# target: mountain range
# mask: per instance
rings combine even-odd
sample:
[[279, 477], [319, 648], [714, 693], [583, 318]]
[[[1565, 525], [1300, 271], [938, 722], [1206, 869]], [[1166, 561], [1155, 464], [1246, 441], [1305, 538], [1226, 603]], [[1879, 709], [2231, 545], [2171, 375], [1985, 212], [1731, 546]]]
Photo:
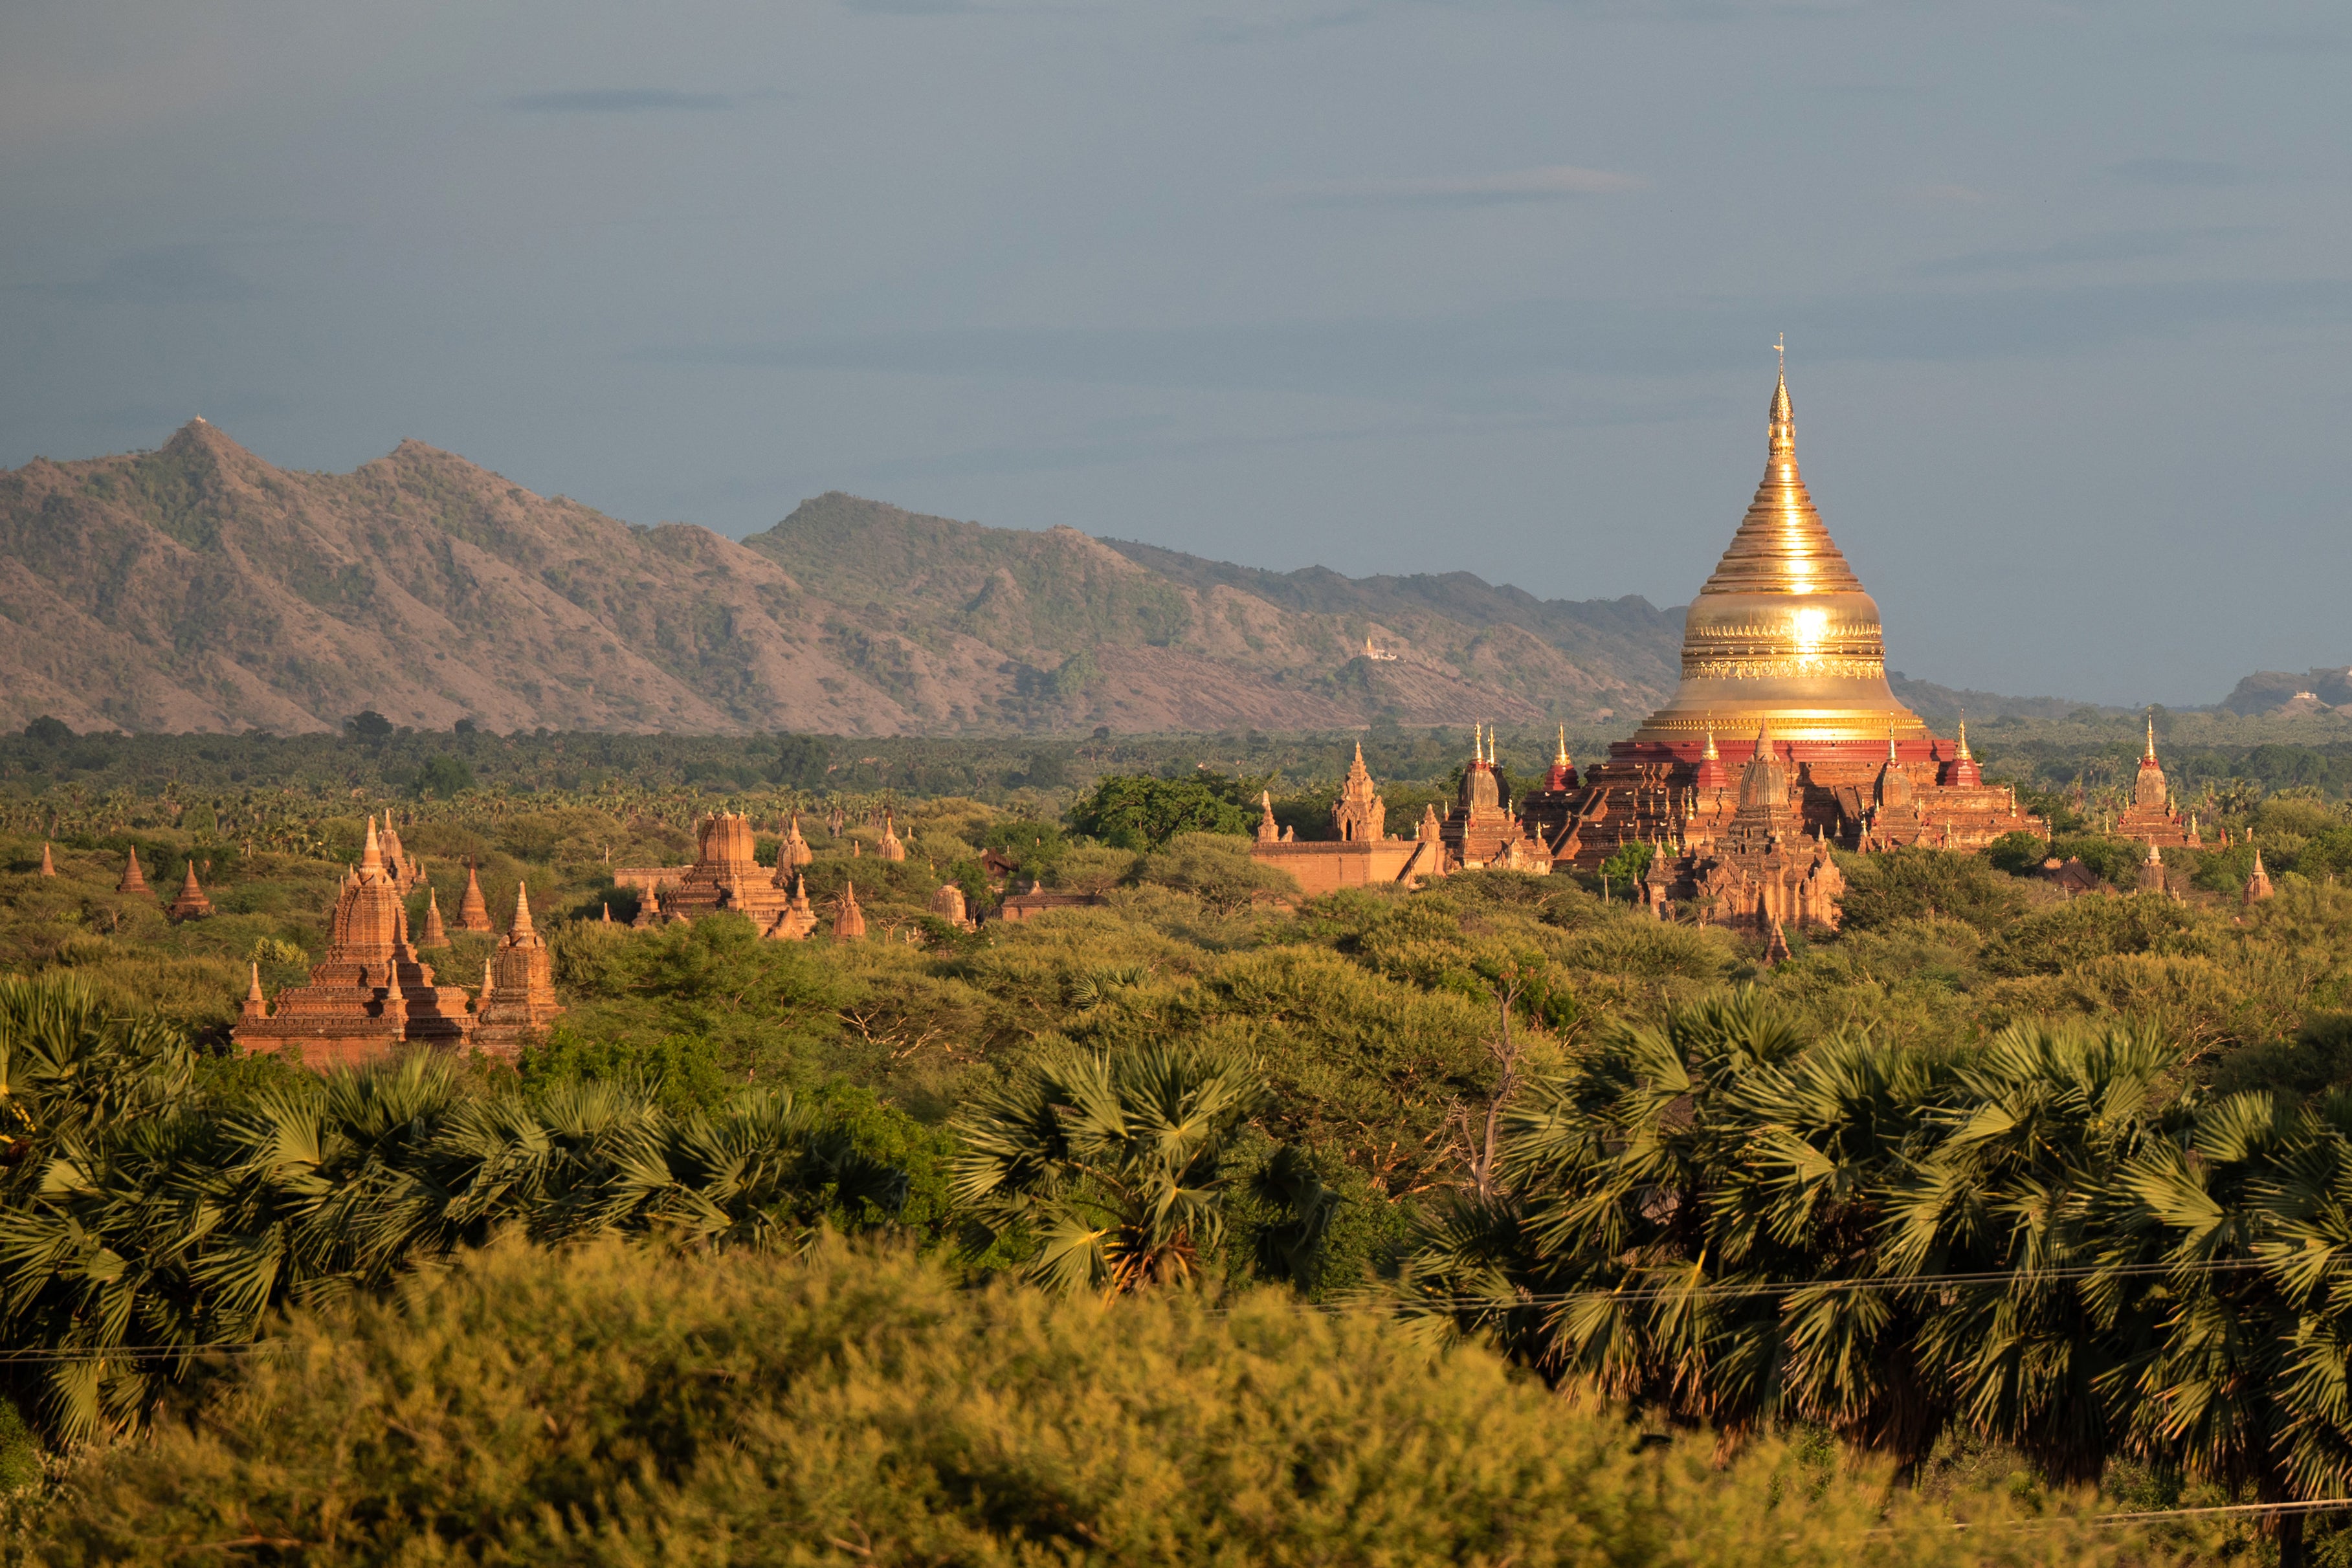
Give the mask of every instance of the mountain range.
[[313, 732], [370, 708], [404, 726], [688, 732], [959, 733], [1101, 726], [1125, 732], [1339, 727], [1367, 723], [1603, 722], [1647, 712], [1675, 683], [1683, 614], [1640, 600], [1547, 601], [1463, 573], [1353, 579], [1325, 570], [1266, 572], [1060, 528], [1026, 531], [928, 517], [835, 492], [805, 502], [772, 528], [738, 542], [689, 525], [633, 526], [569, 498], [539, 497], [458, 456], [412, 441], [344, 476], [278, 469], [198, 419], [154, 451], [61, 463], [40, 459], [0, 475], [0, 616], [16, 628], [0, 646], [0, 726], [50, 714], [77, 729]]

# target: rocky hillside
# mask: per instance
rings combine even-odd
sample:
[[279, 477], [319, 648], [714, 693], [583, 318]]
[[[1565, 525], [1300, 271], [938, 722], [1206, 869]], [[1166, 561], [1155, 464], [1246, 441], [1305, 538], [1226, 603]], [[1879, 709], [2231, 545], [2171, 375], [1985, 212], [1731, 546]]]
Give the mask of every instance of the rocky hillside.
[[2302, 715], [2352, 708], [2352, 667], [2315, 667], [2301, 674], [2264, 671], [2243, 677], [2220, 706], [2225, 710], [2242, 715]]
[[1604, 719], [1643, 712], [1674, 684], [1682, 617], [1639, 601], [1549, 602], [1465, 575], [1352, 580], [1321, 570], [1274, 574], [1076, 533], [982, 528], [830, 494], [740, 545], [695, 526], [630, 526], [563, 497], [540, 497], [454, 455], [412, 442], [346, 476], [280, 471], [199, 420], [155, 452], [62, 464], [40, 460], [0, 476], [0, 613], [15, 632], [0, 643], [0, 726], [51, 713], [77, 729], [315, 731], [370, 707], [404, 725], [721, 733], [783, 729], [877, 734], [1109, 726], [1118, 730], [1325, 727], [1389, 716], [1406, 723]]

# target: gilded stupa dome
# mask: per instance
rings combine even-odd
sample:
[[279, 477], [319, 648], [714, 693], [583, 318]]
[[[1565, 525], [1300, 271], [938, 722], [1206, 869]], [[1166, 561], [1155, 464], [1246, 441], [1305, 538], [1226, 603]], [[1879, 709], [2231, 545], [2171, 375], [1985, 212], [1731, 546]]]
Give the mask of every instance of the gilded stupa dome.
[[1878, 609], [1828, 533], [1801, 476], [1795, 453], [1792, 409], [1783, 373], [1770, 402], [1768, 467], [1745, 518], [1687, 613], [1679, 687], [1672, 699], [1637, 731], [1636, 740], [1675, 742], [1698, 739], [1712, 725], [1743, 735], [1765, 724], [1782, 740], [1878, 740], [1925, 737], [1925, 724], [1895, 698], [1886, 681], [1883, 632]]

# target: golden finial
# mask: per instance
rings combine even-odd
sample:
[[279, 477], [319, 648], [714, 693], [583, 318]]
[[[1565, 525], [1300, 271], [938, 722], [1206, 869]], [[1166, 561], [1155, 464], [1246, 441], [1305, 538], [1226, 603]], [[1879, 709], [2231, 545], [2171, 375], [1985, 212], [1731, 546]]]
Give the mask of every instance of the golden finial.
[[1961, 760], [1972, 760], [1967, 739], [1965, 719], [1963, 715], [1958, 724], [1957, 759]]
[[1712, 725], [1712, 717], [1710, 713], [1707, 719], [1705, 734], [1705, 746], [1703, 753], [1703, 759], [1719, 759], [1720, 755]]
[[1888, 751], [1887, 756], [1887, 763], [1894, 766], [1899, 762], [1896, 737], [1896, 727], [1895, 720], [1890, 716], [1888, 720], [1887, 737]]
[[1770, 407], [1769, 452], [1775, 457], [1793, 457], [1793, 412], [1786, 383], [1784, 349], [1776, 343], [1776, 351], [1781, 354], [1781, 362]]
[[2153, 707], [2150, 707], [2147, 721], [2147, 739], [2143, 760], [2152, 763], [2157, 760], [2154, 747], [2153, 726]]

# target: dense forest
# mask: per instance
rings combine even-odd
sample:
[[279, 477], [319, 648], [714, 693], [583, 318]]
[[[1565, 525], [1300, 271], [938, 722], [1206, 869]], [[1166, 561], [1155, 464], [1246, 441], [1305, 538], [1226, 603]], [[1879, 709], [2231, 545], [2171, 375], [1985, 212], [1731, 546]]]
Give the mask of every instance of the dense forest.
[[[1845, 859], [1845, 923], [1777, 962], [1723, 928], [1652, 920], [1591, 878], [1488, 872], [1309, 900], [1246, 853], [1258, 790], [1311, 834], [1356, 736], [1087, 737], [1045, 744], [410, 734], [359, 717], [343, 737], [79, 737], [49, 725], [0, 745], [0, 1464], [6, 1553], [27, 1562], [701, 1561], [1630, 1563], [2336, 1560], [2352, 1479], [2352, 838], [2336, 742], [2175, 715], [2163, 742], [2176, 789], [2236, 847], [2167, 854], [2183, 894], [2064, 894], [2035, 873], [2054, 851], [2129, 881], [2138, 849], [2100, 831], [2139, 737], [2106, 717], [1989, 727], [1977, 750], [2053, 813], [2053, 840]], [[390, 812], [447, 911], [474, 866], [500, 921], [525, 883], [551, 946], [563, 1017], [516, 1065], [424, 1056], [334, 1076], [230, 1047], [238, 998], [301, 980], [370, 815]], [[820, 909], [854, 878], [867, 938], [772, 943], [732, 915], [639, 930], [613, 868], [689, 860], [696, 817], [719, 804], [751, 812], [765, 861], [797, 810]], [[1375, 728], [1364, 749], [1396, 808], [1447, 792], [1456, 737]], [[1034, 881], [1087, 904], [965, 931], [930, 909], [951, 880], [981, 910]], [[216, 912], [180, 925], [116, 885], [131, 848], [164, 894], [194, 866]], [[465, 934], [425, 958], [459, 981], [479, 977], [491, 937]], [[2279, 892], [2242, 903], [2252, 832]], [[1532, 771], [1552, 737], [1505, 733], [1502, 757]], [[877, 856], [886, 815], [908, 857]]]

